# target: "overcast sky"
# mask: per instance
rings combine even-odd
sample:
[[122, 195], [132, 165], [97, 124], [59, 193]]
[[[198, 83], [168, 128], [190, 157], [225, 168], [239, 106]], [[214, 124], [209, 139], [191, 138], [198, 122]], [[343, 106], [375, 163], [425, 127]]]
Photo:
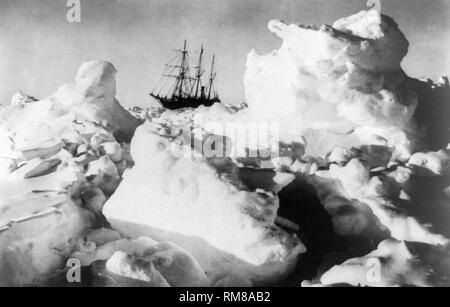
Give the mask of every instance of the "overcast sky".
[[[244, 96], [242, 81], [247, 54], [253, 47], [265, 53], [279, 47], [281, 41], [267, 30], [267, 21], [274, 19], [320, 25], [365, 9], [367, 0], [81, 0], [81, 23], [69, 24], [66, 19], [66, 0], [0, 0], [0, 104], [9, 103], [10, 98], [18, 89], [42, 99], [54, 92], [60, 84], [71, 82], [80, 64], [86, 60], [103, 59], [113, 62], [118, 70], [118, 97], [124, 105], [144, 105], [150, 102], [147, 94], [158, 80], [164, 64], [173, 57], [172, 50], [181, 46], [184, 38], [188, 39], [190, 49], [197, 50], [202, 42], [209, 58], [214, 51], [218, 58], [218, 89], [224, 101], [235, 103], [241, 102]], [[403, 64], [404, 69], [414, 77], [428, 76], [434, 78], [450, 72], [449, 46], [450, 40], [450, 0], [381, 0], [384, 13], [393, 17], [397, 21], [411, 43], [410, 51]]]

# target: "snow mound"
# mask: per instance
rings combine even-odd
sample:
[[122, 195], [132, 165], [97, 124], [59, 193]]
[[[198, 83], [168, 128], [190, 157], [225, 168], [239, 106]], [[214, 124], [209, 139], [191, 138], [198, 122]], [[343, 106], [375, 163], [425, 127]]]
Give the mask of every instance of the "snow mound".
[[416, 153], [411, 157], [409, 161], [409, 165], [416, 169], [418, 173], [419, 172], [426, 175], [428, 173], [432, 175], [446, 175], [450, 174], [450, 152], [447, 150], [441, 150], [438, 152]]
[[56, 270], [64, 266], [67, 259], [75, 247], [76, 239], [89, 229], [105, 223], [102, 213], [103, 205], [120, 183], [123, 172], [133, 164], [129, 154], [129, 145], [125, 142], [131, 138], [139, 122], [124, 110], [115, 99], [115, 69], [112, 64], [100, 61], [84, 63], [77, 75], [75, 84], [65, 85], [49, 98], [41, 100], [19, 93], [13, 97], [11, 105], [0, 109], [0, 215], [0, 285], [35, 285], [40, 283]]
[[95, 280], [92, 284], [104, 286], [121, 286], [170, 287], [193, 287], [210, 286], [210, 282], [204, 271], [193, 257], [174, 243], [164, 242], [159, 243], [147, 237], [140, 237], [134, 240], [121, 238], [120, 234], [112, 230], [106, 229], [99, 229], [91, 232], [77, 245], [76, 251], [69, 257], [79, 259], [83, 266], [91, 268]]
[[341, 265], [334, 267], [323, 275], [320, 280], [322, 284], [326, 285], [341, 284], [348, 284], [354, 286], [385, 287], [410, 286], [424, 287], [433, 285], [432, 280], [436, 279], [436, 273], [442, 273], [442, 269], [448, 272], [448, 251], [439, 251], [433, 250], [434, 254], [439, 254], [443, 258], [439, 259], [430, 257], [431, 252], [416, 244], [390, 240], [387, 240], [380, 243], [377, 249], [366, 256], [349, 260]]
[[201, 156], [197, 157], [186, 156], [185, 151], [191, 149], [171, 141], [170, 135], [159, 135], [150, 121], [137, 129], [131, 145], [132, 156], [136, 163], [135, 167], [127, 173], [124, 181], [102, 211], [114, 227], [134, 237], [145, 235], [156, 239], [175, 242], [195, 257], [212, 280], [224, 275], [221, 279], [232, 277], [231, 286], [237, 277], [257, 283], [269, 282], [281, 277], [293, 265], [298, 254], [304, 252], [304, 247], [294, 236], [290, 236], [274, 225], [279, 199], [269, 193], [243, 190], [238, 179], [228, 180], [220, 176], [213, 163], [217, 162]]
[[395, 171], [385, 176], [375, 176], [371, 174], [367, 166], [358, 159], [352, 159], [346, 166], [342, 167], [335, 165], [331, 165], [329, 172], [329, 176], [334, 179], [339, 181], [342, 190], [340, 196], [350, 200], [356, 200], [369, 206], [372, 212], [378, 219], [381, 224], [388, 229], [392, 237], [399, 240], [427, 243], [433, 245], [447, 245], [450, 241], [443, 236], [432, 234], [426, 226], [422, 225], [414, 218], [410, 216], [399, 208], [398, 204], [402, 187], [400, 183], [393, 179], [396, 175]]
[[405, 74], [400, 68], [400, 64], [408, 49], [408, 43], [395, 22], [389, 17], [379, 14], [373, 9], [336, 21], [333, 26], [323, 26], [319, 29], [295, 24], [288, 25], [278, 20], [269, 22], [269, 30], [284, 40], [281, 48], [266, 56], [262, 56], [253, 51], [248, 55], [245, 79], [246, 98], [251, 113], [262, 120], [281, 122], [282, 130], [294, 130], [305, 136], [308, 142], [308, 152], [316, 156], [324, 156], [339, 144], [348, 148], [368, 144], [376, 144], [396, 148], [395, 158], [407, 159], [415, 144], [415, 139], [410, 136], [414, 128], [412, 117], [417, 106], [417, 95], [412, 89]]
[[[83, 232], [95, 223], [95, 219], [92, 213], [76, 205], [70, 197], [66, 194], [51, 192], [42, 192], [38, 193], [29, 193], [2, 200], [0, 204], [1, 211], [5, 210], [6, 216], [2, 216], [0, 230], [0, 286], [8, 286], [39, 285], [52, 273], [65, 266], [67, 258], [75, 247], [74, 238], [81, 236]], [[8, 220], [7, 226], [3, 223]]]
[[126, 278], [147, 283], [153, 287], [168, 287], [169, 285], [162, 275], [154, 268], [152, 264], [133, 257], [124, 253], [125, 252], [118, 251], [106, 262], [106, 267], [109, 272], [120, 276]]

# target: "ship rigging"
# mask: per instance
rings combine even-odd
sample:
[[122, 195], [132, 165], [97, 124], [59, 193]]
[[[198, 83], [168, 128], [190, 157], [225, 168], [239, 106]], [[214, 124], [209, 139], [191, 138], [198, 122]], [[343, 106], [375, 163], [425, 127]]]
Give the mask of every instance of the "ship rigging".
[[219, 96], [215, 88], [214, 82], [216, 77], [215, 68], [215, 55], [213, 55], [210, 71], [206, 85], [203, 82], [205, 71], [203, 65], [204, 50], [202, 45], [198, 61], [196, 66], [190, 66], [193, 61], [187, 48], [187, 41], [185, 40], [183, 50], [176, 50], [177, 56], [166, 65], [161, 80], [149, 95], [161, 103], [163, 107], [174, 110], [175, 109], [185, 108], [189, 107], [196, 108], [202, 105], [207, 106], [211, 106], [215, 103], [221, 103]]

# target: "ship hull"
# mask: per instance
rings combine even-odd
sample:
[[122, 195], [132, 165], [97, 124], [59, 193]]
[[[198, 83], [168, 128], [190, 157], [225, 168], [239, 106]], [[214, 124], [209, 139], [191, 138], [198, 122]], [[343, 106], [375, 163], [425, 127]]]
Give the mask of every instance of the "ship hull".
[[197, 98], [184, 98], [180, 99], [174, 98], [165, 98], [149, 94], [154, 98], [166, 109], [175, 110], [185, 108], [197, 108], [203, 106], [209, 107], [216, 103], [220, 103], [220, 99], [216, 98], [215, 99]]

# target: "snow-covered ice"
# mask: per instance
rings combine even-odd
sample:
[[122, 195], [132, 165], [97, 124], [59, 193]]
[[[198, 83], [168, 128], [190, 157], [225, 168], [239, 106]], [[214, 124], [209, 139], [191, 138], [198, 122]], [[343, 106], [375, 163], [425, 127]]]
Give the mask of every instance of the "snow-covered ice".
[[392, 19], [373, 10], [361, 12], [353, 16], [336, 21], [333, 26], [323, 26], [319, 29], [294, 24], [288, 25], [281, 21], [276, 20], [269, 22], [269, 30], [284, 40], [281, 48], [263, 56], [254, 51], [248, 55], [245, 79], [246, 97], [250, 112], [259, 118], [281, 122], [285, 130], [294, 130], [305, 136], [310, 136], [307, 151], [315, 155], [324, 155], [340, 144], [349, 148], [369, 143], [393, 147], [398, 157], [405, 159], [414, 146], [414, 138], [410, 135], [415, 129], [411, 119], [417, 105], [417, 96], [409, 85], [407, 75], [401, 70], [400, 63], [408, 50], [408, 42]]
[[76, 238], [95, 225], [101, 217], [103, 205], [119, 183], [124, 169], [133, 163], [124, 152], [130, 149], [124, 142], [131, 138], [139, 122], [121, 107], [115, 99], [115, 69], [110, 63], [98, 61], [82, 64], [75, 83], [63, 86], [53, 95], [42, 101], [19, 93], [13, 97], [11, 105], [0, 109], [0, 171], [0, 229], [0, 285], [28, 285], [40, 283], [57, 269], [64, 267], [68, 257], [75, 247]]
[[[134, 168], [127, 173], [124, 181], [106, 205], [104, 213], [113, 226], [127, 233], [130, 227], [139, 234], [175, 242], [192, 254], [213, 279], [217, 276], [232, 273], [256, 282], [269, 281], [283, 275], [283, 267], [291, 268], [298, 254], [306, 251], [300, 241], [275, 227], [274, 222], [278, 204], [277, 197], [255, 192], [239, 191], [239, 182], [223, 181], [206, 158], [187, 158], [174, 155], [175, 145], [169, 139], [156, 134], [151, 123], [146, 123], [137, 130], [131, 145], [131, 154], [136, 164]], [[126, 224], [146, 226], [140, 230]], [[182, 151], [186, 149], [181, 146], [175, 150]]]
[[[450, 125], [448, 119], [450, 88], [448, 78], [443, 77], [437, 82], [416, 80], [406, 75], [400, 64], [408, 51], [409, 43], [394, 19], [369, 9], [320, 28], [272, 20], [268, 29], [283, 40], [281, 47], [266, 56], [250, 51], [244, 78], [246, 103], [239, 106], [216, 104], [210, 108], [176, 110], [132, 108], [127, 112], [116, 99], [115, 66], [105, 61], [88, 62], [81, 66], [73, 84], [64, 85], [48, 98], [40, 100], [19, 92], [12, 99], [11, 104], [0, 109], [0, 285], [45, 284], [63, 274], [67, 259], [76, 257], [94, 278], [93, 286], [254, 286], [280, 284], [315, 286], [347, 284], [354, 286], [422, 286], [447, 285], [450, 275], [449, 228], [450, 210]], [[235, 130], [222, 129], [228, 125], [246, 130], [253, 123], [264, 123], [268, 129], [249, 144], [241, 141]], [[255, 150], [261, 155], [249, 158], [248, 153]], [[224, 156], [209, 155], [205, 148]]]

